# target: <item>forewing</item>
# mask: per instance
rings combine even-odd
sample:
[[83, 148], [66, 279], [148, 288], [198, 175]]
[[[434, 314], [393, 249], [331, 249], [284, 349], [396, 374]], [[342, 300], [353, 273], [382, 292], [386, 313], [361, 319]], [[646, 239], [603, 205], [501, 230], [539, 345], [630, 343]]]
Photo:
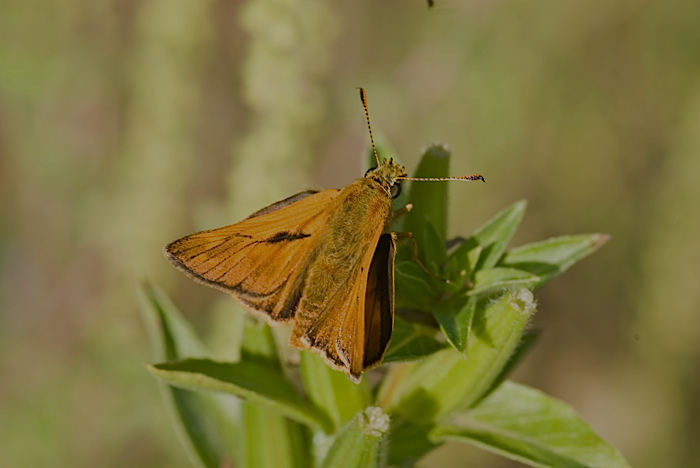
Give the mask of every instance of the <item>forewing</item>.
[[287, 322], [292, 319], [304, 287], [304, 274], [318, 236], [322, 235], [333, 199], [337, 196], [338, 190], [328, 190], [316, 193], [303, 192], [259, 211], [239, 223], [217, 229], [199, 232], [179, 239], [164, 248], [165, 256], [179, 269], [198, 282], [232, 294], [248, 309], [261, 315], [272, 322]]

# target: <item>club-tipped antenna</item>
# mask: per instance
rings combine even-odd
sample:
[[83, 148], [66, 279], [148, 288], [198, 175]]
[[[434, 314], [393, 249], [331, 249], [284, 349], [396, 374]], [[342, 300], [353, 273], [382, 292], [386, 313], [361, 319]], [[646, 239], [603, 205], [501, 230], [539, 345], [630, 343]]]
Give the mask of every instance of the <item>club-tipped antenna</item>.
[[361, 99], [364, 109], [371, 142], [372, 147], [375, 158], [377, 163], [377, 167], [381, 165], [376, 149], [374, 142], [371, 128], [369, 115], [367, 101], [366, 93], [363, 88], [359, 87], [360, 95]]
[[434, 178], [422, 178], [400, 177], [396, 177], [395, 181], [396, 180], [421, 181], [461, 181], [465, 180], [467, 181], [480, 180], [485, 183], [484, 177], [479, 174], [470, 174], [468, 175], [458, 176], [454, 177]]

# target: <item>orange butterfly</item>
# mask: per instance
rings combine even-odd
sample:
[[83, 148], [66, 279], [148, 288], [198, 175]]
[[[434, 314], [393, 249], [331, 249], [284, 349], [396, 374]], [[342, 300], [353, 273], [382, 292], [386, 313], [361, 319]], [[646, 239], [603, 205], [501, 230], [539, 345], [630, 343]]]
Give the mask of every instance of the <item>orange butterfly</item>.
[[[391, 338], [394, 312], [394, 255], [399, 234], [389, 230], [398, 213], [410, 210], [410, 205], [396, 213], [392, 212], [392, 199], [400, 194], [400, 180], [485, 180], [479, 174], [441, 179], [414, 179], [406, 177], [405, 169], [390, 159], [381, 163], [374, 149], [378, 166], [342, 190], [305, 191], [261, 209], [240, 222], [226, 227], [195, 233], [170, 243], [163, 249], [166, 257], [174, 266], [196, 281], [231, 294], [245, 308], [264, 319], [271, 325], [292, 324], [289, 346], [318, 353], [331, 368], [344, 372], [352, 381], [359, 383], [362, 373], [375, 367], [380, 363]], [[365, 91], [360, 89], [361, 96], [369, 126]]]

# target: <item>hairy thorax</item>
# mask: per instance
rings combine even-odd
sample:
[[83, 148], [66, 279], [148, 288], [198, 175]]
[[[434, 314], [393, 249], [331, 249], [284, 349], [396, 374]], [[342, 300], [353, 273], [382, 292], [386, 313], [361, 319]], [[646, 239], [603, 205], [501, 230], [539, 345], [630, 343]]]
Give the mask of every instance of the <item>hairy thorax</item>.
[[318, 250], [315, 254], [317, 259], [314, 271], [309, 272], [315, 284], [321, 286], [316, 288], [319, 295], [313, 298], [309, 297], [313, 302], [323, 301], [325, 294], [342, 288], [349, 279], [366, 272], [359, 271], [363, 264], [369, 264], [359, 260], [372, 253], [385, 224], [391, 213], [392, 200], [385, 191], [377, 182], [366, 178], [358, 180], [343, 190], [336, 199], [342, 201], [332, 209], [336, 210], [330, 217], [327, 229], [319, 243]]

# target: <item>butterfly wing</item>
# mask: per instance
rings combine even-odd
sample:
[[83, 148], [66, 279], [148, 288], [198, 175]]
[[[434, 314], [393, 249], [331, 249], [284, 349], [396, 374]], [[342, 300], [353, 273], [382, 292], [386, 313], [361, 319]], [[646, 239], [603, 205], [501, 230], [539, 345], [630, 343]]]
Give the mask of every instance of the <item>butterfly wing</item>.
[[343, 369], [351, 380], [358, 382], [362, 373], [379, 365], [389, 343], [393, 327], [394, 298], [393, 264], [395, 248], [394, 240], [391, 234], [382, 234], [373, 253], [366, 277], [359, 281], [346, 302], [345, 312], [339, 320], [339, 332], [336, 337], [336, 350], [345, 365]]
[[358, 198], [350, 185], [350, 194], [340, 196], [344, 201], [338, 210], [338, 215], [328, 219], [329, 228], [323, 239], [319, 239], [320, 247], [314, 254], [305, 281], [309, 285], [304, 290], [290, 338], [290, 344], [294, 347], [311, 350], [322, 356], [330, 367], [345, 372], [352, 381], [358, 382], [362, 372], [378, 364], [388, 344], [393, 324], [393, 296], [394, 290], [393, 273], [394, 241], [390, 234], [381, 235], [391, 208], [391, 200], [385, 197], [370, 196], [363, 201], [362, 190], [355, 187], [361, 193]]
[[369, 271], [365, 293], [364, 322], [364, 344], [362, 365], [363, 371], [373, 368], [380, 363], [388, 346], [393, 329], [394, 307], [394, 258], [396, 248], [394, 234], [386, 233], [381, 236], [373, 256]]
[[381, 193], [378, 197], [374, 183], [363, 178], [341, 191], [304, 192], [260, 210], [237, 224], [217, 229], [196, 233], [173, 242], [164, 248], [165, 255], [175, 266], [197, 281], [232, 294], [243, 306], [274, 324], [294, 322], [289, 345], [301, 349], [308, 349], [322, 356], [329, 366], [346, 373], [351, 380], [359, 382], [361, 373], [377, 365], [388, 345], [393, 325], [393, 302], [394, 294], [393, 265], [395, 245], [391, 234], [381, 234], [391, 211], [391, 199]]
[[322, 233], [338, 190], [327, 190], [320, 192], [306, 191], [266, 207], [240, 222], [223, 228], [199, 232], [176, 240], [164, 248], [164, 254], [176, 267], [198, 282], [232, 294], [243, 306], [272, 323], [286, 323], [292, 320], [303, 291], [303, 278], [315, 244]]

